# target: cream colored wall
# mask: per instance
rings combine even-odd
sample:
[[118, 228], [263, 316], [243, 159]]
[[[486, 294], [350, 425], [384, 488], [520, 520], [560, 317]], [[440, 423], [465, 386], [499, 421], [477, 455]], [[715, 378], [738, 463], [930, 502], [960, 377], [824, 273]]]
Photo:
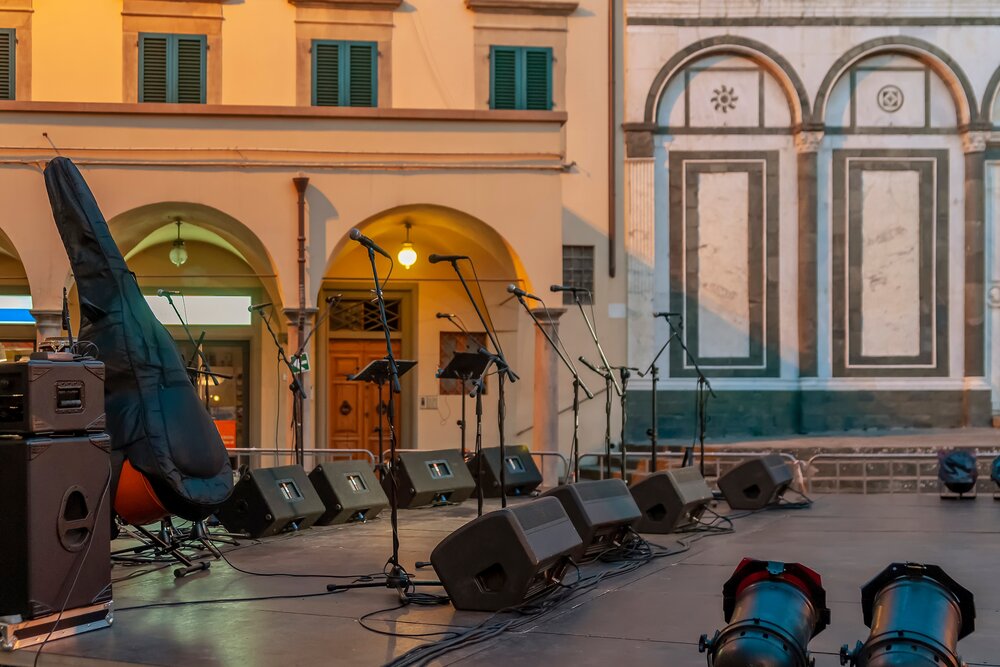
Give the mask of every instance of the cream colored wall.
[[222, 103], [227, 104], [251, 105], [256, 104], [295, 105], [295, 8], [288, 2], [265, 0], [223, 6], [222, 41], [224, 45], [222, 58], [223, 74]]

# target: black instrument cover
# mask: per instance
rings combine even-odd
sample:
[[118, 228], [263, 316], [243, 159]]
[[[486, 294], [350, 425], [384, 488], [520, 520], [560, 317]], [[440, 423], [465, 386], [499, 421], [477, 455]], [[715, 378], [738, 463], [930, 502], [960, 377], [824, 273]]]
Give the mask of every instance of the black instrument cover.
[[108, 433], [111, 437], [116, 465], [115, 484], [124, 458], [148, 479], [166, 510], [191, 521], [204, 518], [229, 497], [233, 487], [231, 467], [222, 439], [191, 381], [173, 339], [151, 311], [110, 232], [97, 203], [80, 172], [70, 160], [60, 157], [48, 162], [44, 175], [54, 219], [70, 260], [79, 293], [81, 316], [79, 339], [93, 343], [106, 367], [105, 391]]

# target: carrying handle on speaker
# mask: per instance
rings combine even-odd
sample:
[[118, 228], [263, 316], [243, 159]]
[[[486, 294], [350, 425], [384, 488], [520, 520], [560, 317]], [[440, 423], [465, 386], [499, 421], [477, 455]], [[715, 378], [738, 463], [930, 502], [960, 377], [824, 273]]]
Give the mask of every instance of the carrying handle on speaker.
[[75, 485], [67, 489], [60, 504], [57, 522], [57, 528], [59, 540], [64, 549], [70, 552], [78, 552], [85, 546], [93, 530], [96, 517], [83, 487]]

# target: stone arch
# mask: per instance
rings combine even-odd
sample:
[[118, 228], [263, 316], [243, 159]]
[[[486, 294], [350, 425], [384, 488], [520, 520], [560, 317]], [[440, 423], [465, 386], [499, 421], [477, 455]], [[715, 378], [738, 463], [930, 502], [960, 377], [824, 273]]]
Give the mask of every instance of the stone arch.
[[658, 116], [660, 102], [664, 91], [675, 74], [694, 61], [712, 55], [738, 55], [755, 61], [778, 81], [786, 95], [793, 125], [800, 126], [811, 116], [808, 95], [800, 77], [791, 65], [777, 52], [761, 42], [731, 35], [721, 35], [696, 42], [677, 52], [659, 71], [651, 84], [646, 101], [644, 115], [644, 123], [655, 123]]
[[993, 125], [993, 108], [997, 95], [1000, 90], [1000, 68], [998, 68], [991, 77], [984, 92], [980, 114], [980, 118], [984, 125]]
[[959, 125], [966, 126], [976, 123], [981, 119], [973, 88], [962, 68], [945, 52], [932, 44], [916, 38], [904, 36], [892, 36], [872, 39], [854, 47], [838, 59], [828, 71], [820, 86], [814, 103], [812, 120], [815, 125], [825, 125], [827, 100], [835, 85], [849, 68], [863, 59], [876, 55], [890, 53], [906, 55], [922, 61], [934, 71], [948, 87], [954, 101]]

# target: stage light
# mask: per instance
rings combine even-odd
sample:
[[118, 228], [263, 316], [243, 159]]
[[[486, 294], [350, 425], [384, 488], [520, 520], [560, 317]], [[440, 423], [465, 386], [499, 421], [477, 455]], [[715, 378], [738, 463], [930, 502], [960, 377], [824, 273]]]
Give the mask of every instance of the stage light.
[[800, 564], [766, 561], [744, 558], [723, 588], [725, 619], [728, 625], [711, 639], [703, 634], [699, 642], [699, 651], [709, 653], [709, 664], [718, 667], [811, 667], [812, 661], [807, 650], [808, 642], [830, 623], [830, 614], [820, 576], [812, 570]]
[[859, 641], [853, 651], [845, 644], [840, 651], [840, 664], [855, 667], [961, 667], [965, 664], [956, 653], [957, 642], [974, 631], [975, 610], [973, 594], [954, 581], [939, 566], [911, 563], [893, 563], [862, 588], [862, 605], [865, 623], [872, 631], [864, 644]]
[[409, 222], [405, 222], [404, 225], [406, 229], [406, 239], [397, 255], [397, 259], [404, 268], [409, 269], [417, 260], [418, 256], [410, 239], [410, 230], [413, 225]]
[[179, 267], [188, 261], [188, 253], [185, 247], [185, 243], [181, 237], [181, 221], [179, 218], [175, 220], [177, 227], [177, 238], [173, 243], [169, 255], [169, 259], [175, 266]]
[[[938, 454], [938, 477], [948, 491], [961, 497], [974, 497], [975, 488], [978, 476], [977, 463], [975, 455], [969, 452], [961, 450], [940, 450]], [[966, 496], [971, 491], [972, 495]]]

